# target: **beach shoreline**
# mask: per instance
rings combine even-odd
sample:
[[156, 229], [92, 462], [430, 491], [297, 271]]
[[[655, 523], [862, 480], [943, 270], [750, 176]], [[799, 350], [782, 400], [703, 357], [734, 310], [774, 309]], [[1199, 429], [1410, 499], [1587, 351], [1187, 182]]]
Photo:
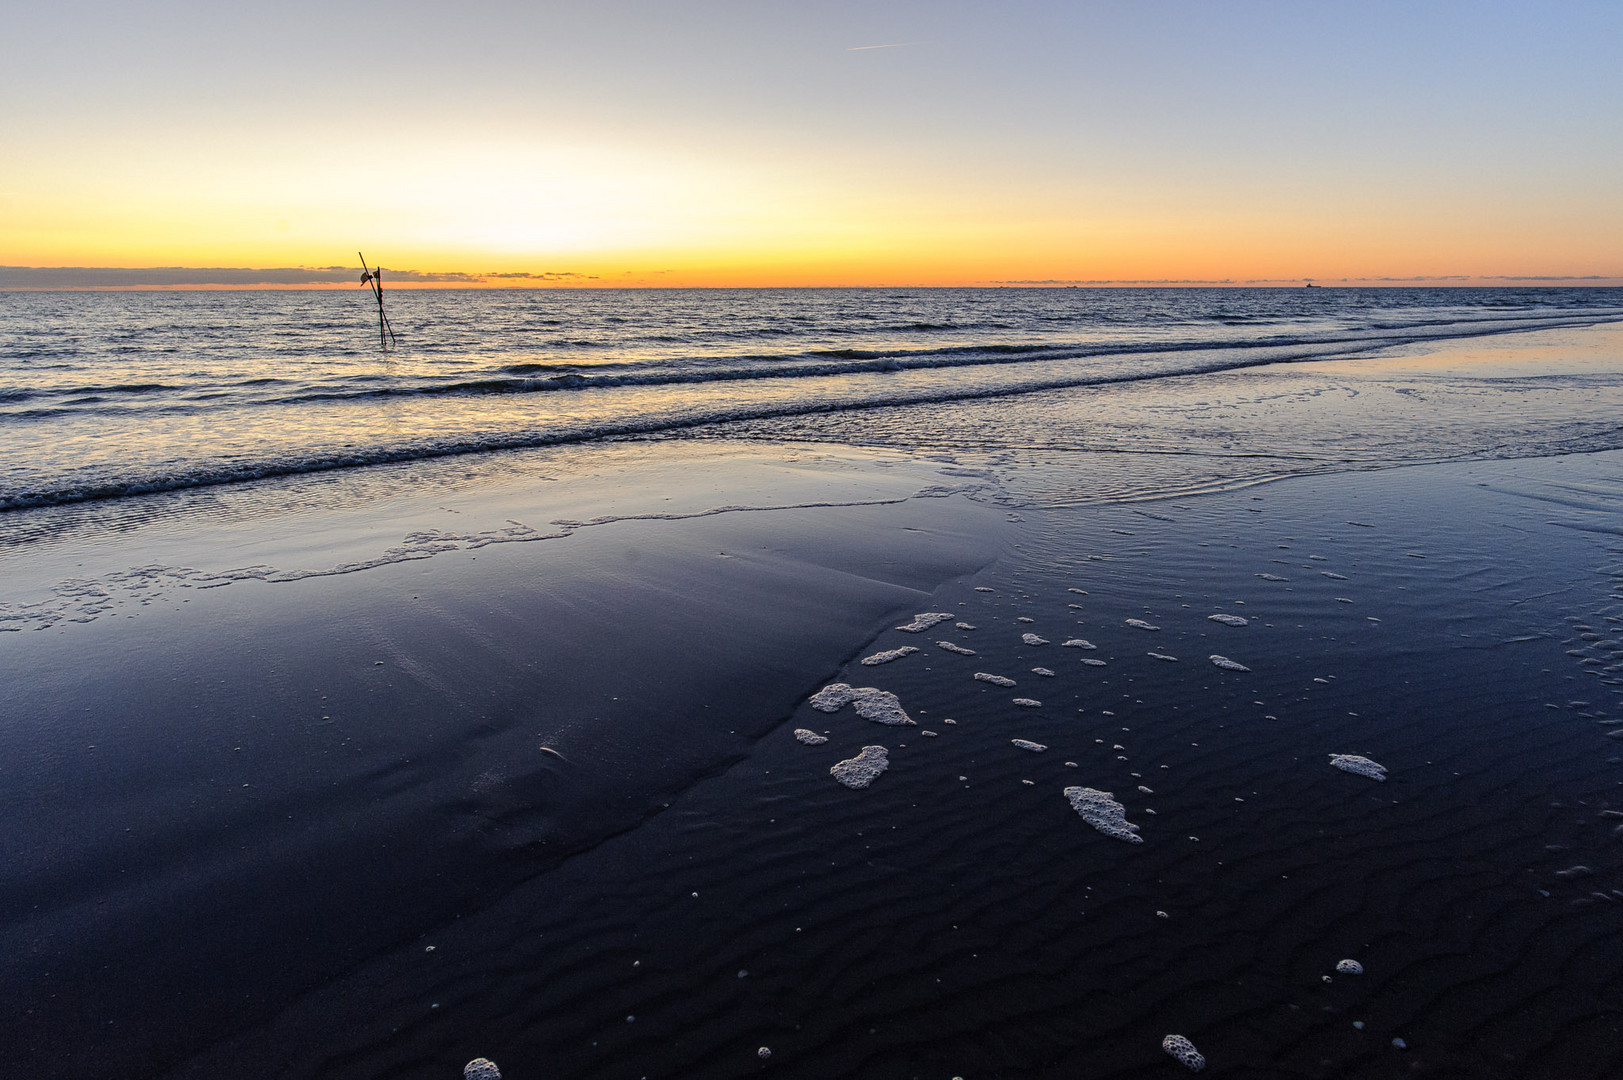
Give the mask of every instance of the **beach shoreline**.
[[[1585, 379], [1620, 366], [1615, 328], [1370, 358], [1328, 370], [1205, 376], [1126, 400], [1108, 424], [1087, 394], [1032, 395], [984, 425], [998, 445], [972, 446], [949, 407], [932, 414], [939, 444], [907, 447], [883, 410], [675, 439], [547, 448], [25, 513], [8, 519], [1, 744], [9, 846], [4, 922], [5, 1041], [32, 1075], [444, 1076], [485, 1055], [511, 1076], [755, 1075], [762, 1045], [787, 1075], [1151, 1075], [1167, 1068], [1161, 1037], [1182, 1031], [1218, 1066], [1276, 1075], [1598, 1076], [1619, 1065], [1616, 924], [1623, 863], [1612, 851], [1620, 609], [1618, 450], [1565, 455], [1529, 434], [1524, 457], [1493, 453], [1506, 415], [1454, 369], [1485, 370], [1591, 438], [1604, 428]], [[1454, 464], [1400, 454], [1417, 389], [1437, 416], [1487, 433]], [[1308, 424], [1370, 450], [1249, 469], [1254, 444]], [[806, 703], [834, 682], [892, 692], [914, 724], [889, 726]], [[1113, 793], [1144, 842], [1128, 845], [1091, 827], [1062, 796], [1074, 786]], [[868, 744], [887, 747], [888, 769], [858, 792], [828, 774]], [[1332, 768], [1330, 755], [1366, 755], [1389, 770], [1385, 783]], [[921, 612], [949, 615], [917, 633], [898, 630]]]

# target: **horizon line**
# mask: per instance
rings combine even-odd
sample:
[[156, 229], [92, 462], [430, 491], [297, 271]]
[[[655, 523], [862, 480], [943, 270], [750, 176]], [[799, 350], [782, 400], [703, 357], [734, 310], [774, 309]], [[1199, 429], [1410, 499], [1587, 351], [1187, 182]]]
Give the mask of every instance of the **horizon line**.
[[[1314, 276], [1266, 278], [1080, 278], [970, 279], [950, 284], [891, 281], [805, 285], [789, 283], [717, 284], [670, 284], [645, 280], [672, 274], [672, 270], [628, 271], [614, 278], [571, 271], [491, 271], [487, 272], [396, 270], [384, 268], [389, 286], [407, 289], [564, 289], [643, 288], [651, 289], [896, 288], [1127, 288], [1368, 287], [1623, 286], [1623, 275], [1477, 274], [1428, 275]], [[118, 267], [0, 265], [0, 291], [332, 290], [359, 286], [362, 268], [338, 265], [261, 268], [160, 266]]]

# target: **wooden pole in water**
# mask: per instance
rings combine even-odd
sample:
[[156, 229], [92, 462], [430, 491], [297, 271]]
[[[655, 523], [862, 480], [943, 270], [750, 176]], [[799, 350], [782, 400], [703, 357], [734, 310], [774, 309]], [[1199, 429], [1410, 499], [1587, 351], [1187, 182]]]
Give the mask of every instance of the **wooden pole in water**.
[[381, 293], [381, 266], [375, 269], [368, 268], [363, 255], [358, 252], [363, 268], [362, 284], [371, 286], [378, 304], [380, 333], [380, 347], [386, 349], [392, 340], [397, 344], [397, 340], [385, 314]]

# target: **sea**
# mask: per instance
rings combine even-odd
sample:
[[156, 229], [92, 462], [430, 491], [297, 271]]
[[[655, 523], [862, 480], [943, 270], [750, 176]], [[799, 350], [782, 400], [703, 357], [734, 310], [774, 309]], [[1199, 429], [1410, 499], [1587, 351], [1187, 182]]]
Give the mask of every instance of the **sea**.
[[[706, 434], [724, 424], [1020, 396], [1063, 388], [1108, 388], [1343, 357], [1505, 331], [1573, 327], [1623, 317], [1623, 290], [1604, 288], [960, 289], [394, 291], [384, 295], [397, 343], [381, 347], [373, 296], [365, 291], [10, 292], [0, 300], [0, 509], [46, 506], [380, 464], [616, 437]], [[941, 439], [927, 423], [895, 428], [885, 437], [923, 448]], [[1409, 430], [1410, 456], [1454, 457], [1462, 448], [1443, 439], [1417, 447]], [[1594, 432], [1551, 431], [1545, 435], [1593, 445]], [[1118, 434], [1125, 449], [1146, 445], [1144, 439]]]

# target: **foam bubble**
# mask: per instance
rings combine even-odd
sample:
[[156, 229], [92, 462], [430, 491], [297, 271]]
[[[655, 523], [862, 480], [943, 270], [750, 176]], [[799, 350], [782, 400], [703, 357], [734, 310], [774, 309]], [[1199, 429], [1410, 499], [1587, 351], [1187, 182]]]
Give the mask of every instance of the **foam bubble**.
[[994, 588], [982, 586], [974, 587], [974, 591], [985, 593], [991, 593], [996, 592]]
[[1150, 652], [1146, 655], [1160, 660], [1167, 661], [1176, 662], [1178, 658], [1170, 655], [1154, 652]]
[[976, 626], [969, 623], [960, 621], [955, 623], [955, 627], [961, 630], [975, 630]]
[[955, 617], [949, 613], [934, 612], [936, 613], [918, 613], [912, 622], [894, 628], [905, 632], [916, 633], [925, 631], [941, 622], [950, 620]]
[[1246, 618], [1230, 614], [1222, 613], [1208, 616], [1208, 620], [1235, 627], [1244, 626], [1248, 625], [1248, 621]]
[[1035, 622], [1035, 619], [1030, 617], [1020, 616], [1022, 617], [1017, 617], [1016, 621], [1018, 622], [1030, 624]]
[[1338, 769], [1379, 781], [1385, 781], [1385, 767], [1366, 757], [1354, 755], [1331, 754], [1329, 763]]
[[1067, 640], [1062, 643], [1062, 647], [1071, 647], [1089, 650], [1096, 649], [1096, 646], [1088, 640], [1080, 638], [1073, 638]]
[[1217, 654], [1210, 654], [1209, 659], [1213, 665], [1223, 670], [1239, 672], [1247, 672], [1251, 670], [1247, 667], [1233, 660]]
[[762, 1046], [757, 1051], [758, 1058], [765, 1060], [771, 1057], [772, 1052], [769, 1047]]
[[1011, 741], [1012, 745], [1029, 751], [1040, 752], [1046, 751], [1047, 747], [1046, 745], [1023, 739], [1016, 738]]
[[1066, 591], [1072, 593], [1085, 596], [1089, 595], [1086, 591], [1079, 588], [1069, 587]]
[[1344, 575], [1328, 571], [1321, 571], [1321, 575], [1334, 580], [1348, 580], [1348, 578]]
[[1028, 698], [1014, 698], [1012, 700], [1014, 705], [1026, 708], [1037, 708], [1041, 707], [1041, 702], [1037, 700]]
[[1106, 666], [1106, 661], [1088, 658], [1083, 658], [1079, 661], [1084, 665], [1093, 666]]
[[1035, 667], [1031, 669], [1034, 674], [1045, 677], [1055, 677], [1056, 673], [1049, 669], [1042, 667]]
[[856, 757], [840, 761], [830, 768], [831, 775], [841, 784], [854, 789], [866, 788], [888, 768], [888, 751], [883, 746], [865, 746]]
[[1254, 576], [1264, 580], [1279, 582], [1286, 582], [1290, 579], [1281, 576], [1268, 573], [1259, 573]]
[[875, 666], [891, 662], [909, 654], [920, 652], [918, 648], [911, 646], [903, 646], [898, 648], [877, 653], [862, 659], [861, 664], [867, 666]]
[[794, 730], [793, 734], [798, 741], [807, 745], [820, 745], [829, 741], [827, 737], [808, 729], [800, 728]]
[[1130, 618], [1125, 621], [1126, 625], [1148, 631], [1158, 631], [1160, 628], [1143, 620], [1135, 618]]
[[1336, 964], [1335, 970], [1339, 973], [1353, 975], [1358, 975], [1363, 974], [1364, 969], [1361, 963], [1353, 959], [1343, 959]]
[[465, 1065], [464, 1072], [464, 1080], [501, 1080], [501, 1074], [496, 1064], [488, 1059], [481, 1057], [472, 1060]]
[[1354, 602], [1351, 598], [1343, 597], [1335, 597], [1334, 599], [1338, 602], [1350, 604]]
[[858, 714], [867, 719], [887, 725], [911, 725], [915, 723], [903, 710], [894, 694], [871, 687], [854, 688], [845, 683], [834, 683], [822, 689], [809, 699], [809, 704], [820, 711], [831, 713], [837, 712], [847, 704], [854, 704]]
[[1067, 787], [1063, 793], [1077, 813], [1090, 825], [1107, 836], [1133, 843], [1143, 843], [1142, 837], [1136, 835], [1138, 827], [1125, 820], [1125, 806], [1113, 799], [1112, 793], [1086, 787]]
[[1026, 645], [1038, 646], [1047, 644], [1048, 640], [1033, 633], [1027, 633], [1022, 635], [1022, 640]]
[[1001, 676], [983, 672], [978, 672], [974, 674], [974, 680], [986, 682], [996, 685], [1006, 687], [1012, 687], [1017, 684], [1014, 680]]
[[1192, 1071], [1201, 1071], [1206, 1065], [1204, 1057], [1189, 1039], [1181, 1035], [1169, 1034], [1162, 1041], [1162, 1049]]
[[976, 655], [976, 651], [956, 644], [949, 641], [942, 640], [934, 643], [940, 648], [946, 651], [962, 655]]

